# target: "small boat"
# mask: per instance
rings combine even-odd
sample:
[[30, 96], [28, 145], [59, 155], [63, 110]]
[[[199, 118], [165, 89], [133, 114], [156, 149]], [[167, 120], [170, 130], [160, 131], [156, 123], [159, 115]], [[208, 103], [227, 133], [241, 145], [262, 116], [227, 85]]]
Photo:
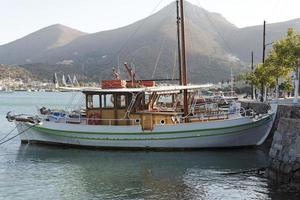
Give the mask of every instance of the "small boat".
[[[69, 112], [63, 111], [53, 111], [45, 108], [40, 111], [40, 116], [14, 115], [8, 112], [7, 119], [15, 122], [23, 143], [38, 143], [79, 146], [84, 147], [137, 149], [183, 149], [216, 148], [250, 146], [260, 145], [265, 141], [272, 127], [275, 113], [271, 111], [264, 114], [257, 114], [250, 110], [243, 109], [238, 102], [232, 101], [228, 108], [221, 108], [214, 102], [209, 103], [197, 98], [199, 94], [206, 86], [200, 85], [189, 85], [187, 79], [187, 72], [185, 55], [184, 24], [184, 18], [180, 16], [181, 32], [181, 64], [180, 85], [169, 85], [165, 86], [159, 85], [154, 80], [136, 80], [134, 71], [125, 63], [126, 68], [130, 76], [130, 80], [121, 80], [116, 70], [114, 72], [116, 80], [102, 80], [102, 88], [87, 88], [80, 90], [85, 97], [85, 108], [78, 111]], [[183, 16], [183, 0], [180, 0], [181, 15]]]

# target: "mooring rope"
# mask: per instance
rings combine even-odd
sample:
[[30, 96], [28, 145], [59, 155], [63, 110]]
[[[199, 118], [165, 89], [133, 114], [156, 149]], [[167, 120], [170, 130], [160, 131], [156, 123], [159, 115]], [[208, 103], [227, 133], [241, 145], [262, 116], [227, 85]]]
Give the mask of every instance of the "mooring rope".
[[16, 130], [17, 126], [15, 126], [12, 130], [7, 133], [4, 137], [0, 139], [0, 142], [4, 140], [6, 138], [12, 133]]
[[[0, 141], [1, 141], [3, 142], [0, 142], [0, 145], [4, 144], [15, 138], [20, 135], [24, 133], [35, 126], [39, 124], [35, 124], [31, 126], [21, 132], [14, 136], [8, 139], [3, 141], [2, 140], [6, 138], [2, 138]], [[11, 133], [7, 134], [8, 135]]]

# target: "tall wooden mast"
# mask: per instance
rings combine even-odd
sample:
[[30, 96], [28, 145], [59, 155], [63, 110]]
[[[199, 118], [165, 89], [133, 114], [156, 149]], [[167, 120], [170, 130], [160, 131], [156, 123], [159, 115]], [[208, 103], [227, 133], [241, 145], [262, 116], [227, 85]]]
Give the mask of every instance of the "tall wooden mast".
[[178, 59], [179, 75], [179, 84], [182, 85], [182, 74], [181, 69], [182, 71], [181, 63], [182, 65], [181, 56], [181, 41], [180, 36], [181, 38], [180, 25], [180, 20], [181, 22], [180, 14], [180, 9], [179, 0], [176, 0], [177, 17], [177, 39], [178, 45], [177, 43], [178, 51]]
[[[185, 39], [185, 27], [184, 18], [185, 20], [184, 13], [184, 0], [180, 0], [180, 7], [181, 25], [181, 62], [182, 60], [181, 65], [182, 69], [181, 70], [182, 75], [181, 78], [181, 83], [184, 86], [188, 85], [187, 84], [187, 67], [186, 58]], [[184, 111], [184, 116], [187, 116], [188, 114], [188, 91], [186, 90], [183, 91], [184, 97], [183, 101]], [[186, 120], [185, 120], [186, 122], [188, 121]]]

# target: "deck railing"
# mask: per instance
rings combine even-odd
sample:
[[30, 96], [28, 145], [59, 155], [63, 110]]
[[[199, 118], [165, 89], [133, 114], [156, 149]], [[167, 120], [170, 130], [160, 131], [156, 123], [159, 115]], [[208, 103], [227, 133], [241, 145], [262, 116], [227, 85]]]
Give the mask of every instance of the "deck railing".
[[83, 117], [79, 118], [65, 118], [64, 121], [66, 123], [80, 124], [93, 125], [110, 125], [108, 126], [117, 125], [122, 126], [122, 125], [126, 126], [131, 125], [139, 125], [141, 124], [141, 120], [139, 119], [109, 119], [91, 118], [86, 118]]
[[199, 121], [203, 122], [213, 120], [227, 119], [231, 116], [238, 115], [238, 116], [249, 117], [254, 117], [255, 115], [255, 111], [254, 113], [253, 109], [247, 109], [247, 110], [242, 107], [239, 107], [241, 108], [230, 110], [231, 109], [225, 110], [218, 110], [210, 112], [204, 113], [193, 113], [193, 115], [185, 117], [180, 117], [179, 120], [176, 120], [180, 123], [182, 123], [186, 118], [190, 121], [198, 120]]

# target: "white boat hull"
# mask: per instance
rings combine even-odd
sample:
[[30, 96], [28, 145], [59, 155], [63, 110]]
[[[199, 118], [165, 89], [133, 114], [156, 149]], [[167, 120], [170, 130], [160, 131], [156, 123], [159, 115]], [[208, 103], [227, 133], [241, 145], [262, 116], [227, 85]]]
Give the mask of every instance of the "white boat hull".
[[135, 126], [114, 126], [69, 124], [49, 122], [44, 122], [31, 128], [31, 124], [23, 122], [17, 122], [17, 126], [19, 133], [24, 132], [20, 136], [23, 143], [39, 143], [82, 146], [87, 147], [112, 148], [161, 148], [174, 149], [179, 148], [183, 149], [236, 147], [243, 146], [253, 146], [262, 144], [267, 137], [271, 129], [274, 118], [274, 114], [270, 114], [258, 119], [247, 117], [218, 121], [168, 125], [155, 125], [153, 131], [143, 131], [139, 125]]

